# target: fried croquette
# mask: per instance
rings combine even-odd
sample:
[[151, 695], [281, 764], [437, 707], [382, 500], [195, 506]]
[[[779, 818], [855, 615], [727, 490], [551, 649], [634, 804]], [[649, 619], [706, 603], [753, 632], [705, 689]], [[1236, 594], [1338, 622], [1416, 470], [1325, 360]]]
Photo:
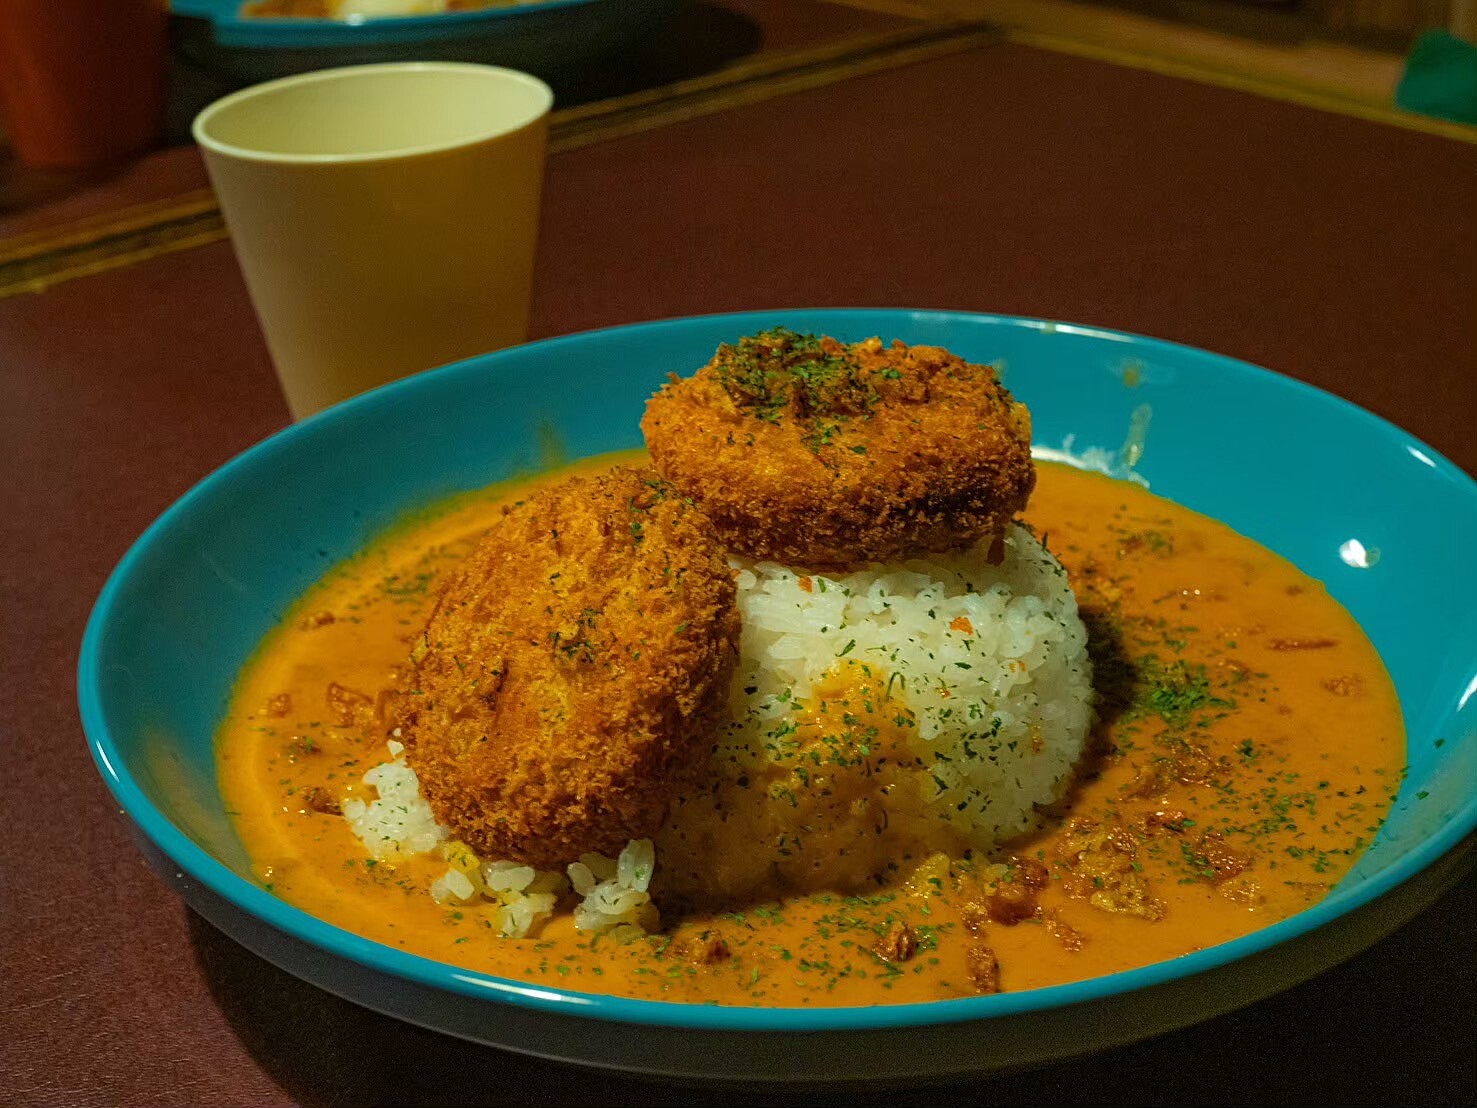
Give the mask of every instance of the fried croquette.
[[656, 470], [706, 511], [733, 552], [805, 567], [851, 565], [914, 553], [951, 550], [997, 534], [1024, 507], [1034, 484], [1028, 410], [1012, 398], [990, 366], [974, 365], [936, 346], [884, 345], [877, 337], [852, 345], [778, 328], [720, 346], [713, 360], [686, 380], [674, 377], [648, 402], [642, 428]]
[[685, 773], [702, 757], [736, 662], [739, 625], [732, 572], [708, 518], [652, 471], [618, 467], [602, 477], [568, 479], [504, 509], [504, 514], [444, 588], [411, 655], [413, 674], [393, 712], [408, 759], [438, 820], [481, 855], [555, 869], [591, 851], [616, 855], [628, 841], [653, 835]]

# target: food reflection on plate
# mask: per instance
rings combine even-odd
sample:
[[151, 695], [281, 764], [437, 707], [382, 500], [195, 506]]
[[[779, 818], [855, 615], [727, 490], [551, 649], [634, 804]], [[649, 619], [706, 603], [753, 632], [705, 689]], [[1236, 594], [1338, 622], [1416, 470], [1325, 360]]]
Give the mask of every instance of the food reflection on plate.
[[1402, 779], [1404, 733], [1392, 683], [1364, 633], [1312, 578], [1230, 529], [1123, 480], [1030, 458], [1030, 419], [991, 369], [934, 347], [838, 342], [774, 328], [720, 348], [711, 363], [653, 396], [643, 423], [649, 453], [587, 460], [569, 471], [464, 496], [407, 520], [326, 575], [263, 643], [241, 676], [217, 744], [222, 790], [262, 881], [278, 896], [344, 928], [422, 955], [517, 980], [622, 996], [737, 1005], [872, 1005], [1024, 990], [1138, 967], [1227, 941], [1321, 900], [1372, 841]]

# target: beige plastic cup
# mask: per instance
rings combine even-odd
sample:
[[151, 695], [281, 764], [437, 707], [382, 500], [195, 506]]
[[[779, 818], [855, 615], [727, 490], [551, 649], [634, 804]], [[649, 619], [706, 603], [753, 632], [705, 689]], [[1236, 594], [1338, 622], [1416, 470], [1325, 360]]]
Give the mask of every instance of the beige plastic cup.
[[193, 127], [292, 416], [297, 420], [354, 394], [418, 371], [526, 340], [551, 96], [549, 86], [529, 75], [498, 67], [450, 63], [395, 63], [319, 71], [254, 86], [219, 100], [199, 113]]

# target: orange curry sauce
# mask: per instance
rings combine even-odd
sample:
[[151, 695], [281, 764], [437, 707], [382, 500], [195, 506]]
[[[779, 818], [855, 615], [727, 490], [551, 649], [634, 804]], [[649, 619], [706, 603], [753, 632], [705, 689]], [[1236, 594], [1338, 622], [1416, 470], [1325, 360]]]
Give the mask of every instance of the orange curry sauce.
[[1366, 636], [1317, 582], [1235, 532], [1130, 484], [1043, 463], [1027, 519], [1069, 570], [1091, 635], [1101, 718], [1091, 759], [1045, 831], [1011, 845], [1007, 868], [938, 858], [858, 895], [808, 894], [663, 920], [666, 931], [627, 942], [579, 934], [565, 911], [530, 939], [499, 938], [481, 907], [441, 907], [427, 891], [447, 862], [432, 854], [402, 864], [374, 863], [334, 809], [345, 796], [374, 796], [359, 778], [388, 755], [374, 706], [420, 628], [438, 583], [490, 523], [511, 486], [464, 498], [403, 525], [331, 572], [296, 605], [247, 666], [217, 740], [221, 786], [242, 841], [269, 890], [320, 918], [391, 946], [495, 975], [586, 991], [704, 1003], [821, 1006], [919, 1001], [1053, 985], [1156, 962], [1226, 941], [1295, 913], [1326, 895], [1374, 836], [1402, 779], [1404, 731], [1392, 684]]

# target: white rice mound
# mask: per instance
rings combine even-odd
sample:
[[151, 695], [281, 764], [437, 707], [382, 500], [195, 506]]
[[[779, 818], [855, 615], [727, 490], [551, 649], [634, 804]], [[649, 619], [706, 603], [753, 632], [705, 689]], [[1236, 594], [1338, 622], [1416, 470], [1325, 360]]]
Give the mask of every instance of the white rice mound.
[[990, 565], [988, 540], [959, 553], [931, 555], [835, 576], [734, 559], [742, 619], [741, 662], [733, 685], [732, 712], [739, 740], [757, 753], [774, 747], [765, 738], [778, 732], [841, 658], [862, 662], [886, 675], [889, 691], [913, 713], [925, 795], [938, 819], [952, 824], [973, 848], [988, 853], [1002, 841], [1038, 827], [1037, 807], [1060, 800], [1084, 751], [1094, 715], [1088, 639], [1066, 571], [1026, 527], [1012, 524], [1004, 537], [1004, 560]]

